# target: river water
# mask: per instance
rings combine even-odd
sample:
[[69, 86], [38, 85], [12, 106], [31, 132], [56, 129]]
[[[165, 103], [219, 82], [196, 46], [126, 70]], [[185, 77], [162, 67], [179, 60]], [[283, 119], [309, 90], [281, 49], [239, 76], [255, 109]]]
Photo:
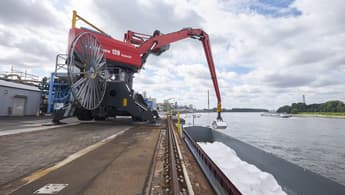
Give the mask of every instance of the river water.
[[[341, 119], [302, 117], [281, 118], [260, 116], [260, 113], [222, 113], [223, 120], [228, 123], [228, 127], [223, 131], [227, 134], [240, 140], [255, 146], [265, 151], [273, 154], [307, 169], [320, 174], [345, 186], [345, 119]], [[215, 113], [196, 114], [201, 117], [194, 119], [195, 125], [208, 126], [216, 117]], [[186, 125], [192, 125], [192, 118], [189, 113], [189, 116], [185, 116]]]

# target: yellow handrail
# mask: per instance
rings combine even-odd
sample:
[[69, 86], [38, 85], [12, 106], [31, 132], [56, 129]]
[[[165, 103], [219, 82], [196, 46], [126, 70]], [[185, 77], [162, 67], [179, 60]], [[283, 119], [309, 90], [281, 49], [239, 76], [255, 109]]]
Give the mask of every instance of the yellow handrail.
[[76, 28], [76, 23], [78, 19], [83, 21], [83, 22], [87, 24], [93, 28], [101, 33], [106, 34], [106, 33], [91, 23], [89, 22], [88, 21], [77, 14], [77, 11], [73, 10], [72, 21], [72, 28]]
[[177, 124], [178, 132], [181, 138], [182, 136], [182, 129], [181, 125], [180, 112], [178, 112], [177, 115], [177, 120], [178, 118]]

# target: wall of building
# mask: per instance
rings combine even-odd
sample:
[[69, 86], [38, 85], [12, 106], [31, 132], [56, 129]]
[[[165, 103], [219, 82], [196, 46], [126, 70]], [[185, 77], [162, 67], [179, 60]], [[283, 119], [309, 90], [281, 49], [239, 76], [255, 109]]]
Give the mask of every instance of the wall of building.
[[13, 115], [13, 112], [14, 98], [25, 98], [24, 115], [35, 115], [39, 112], [40, 106], [41, 96], [41, 92], [39, 91], [34, 91], [25, 89], [21, 89], [4, 86], [0, 86], [0, 116], [6, 116]]

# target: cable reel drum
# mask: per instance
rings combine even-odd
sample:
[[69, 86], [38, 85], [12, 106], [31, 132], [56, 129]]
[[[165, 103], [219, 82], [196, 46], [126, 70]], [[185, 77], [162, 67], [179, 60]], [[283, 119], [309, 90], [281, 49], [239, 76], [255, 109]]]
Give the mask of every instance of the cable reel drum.
[[95, 36], [88, 32], [84, 32], [76, 36], [72, 42], [71, 47], [69, 51], [68, 74], [70, 83], [71, 92], [73, 96], [75, 101], [83, 108], [87, 110], [93, 110], [99, 107], [104, 97], [106, 90], [108, 75], [106, 63], [102, 47], [99, 41]]

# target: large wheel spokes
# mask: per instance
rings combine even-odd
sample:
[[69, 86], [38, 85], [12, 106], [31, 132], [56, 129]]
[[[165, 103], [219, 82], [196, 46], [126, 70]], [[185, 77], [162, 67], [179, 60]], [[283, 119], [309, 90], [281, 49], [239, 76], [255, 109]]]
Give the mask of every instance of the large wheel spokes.
[[71, 86], [71, 90], [74, 97], [82, 107], [88, 110], [93, 110], [97, 108], [101, 103], [103, 99], [106, 89], [106, 85], [108, 74], [106, 67], [106, 62], [102, 48], [97, 38], [90, 33], [85, 32], [78, 35], [73, 41], [70, 49], [69, 56], [68, 73], [70, 80]]

